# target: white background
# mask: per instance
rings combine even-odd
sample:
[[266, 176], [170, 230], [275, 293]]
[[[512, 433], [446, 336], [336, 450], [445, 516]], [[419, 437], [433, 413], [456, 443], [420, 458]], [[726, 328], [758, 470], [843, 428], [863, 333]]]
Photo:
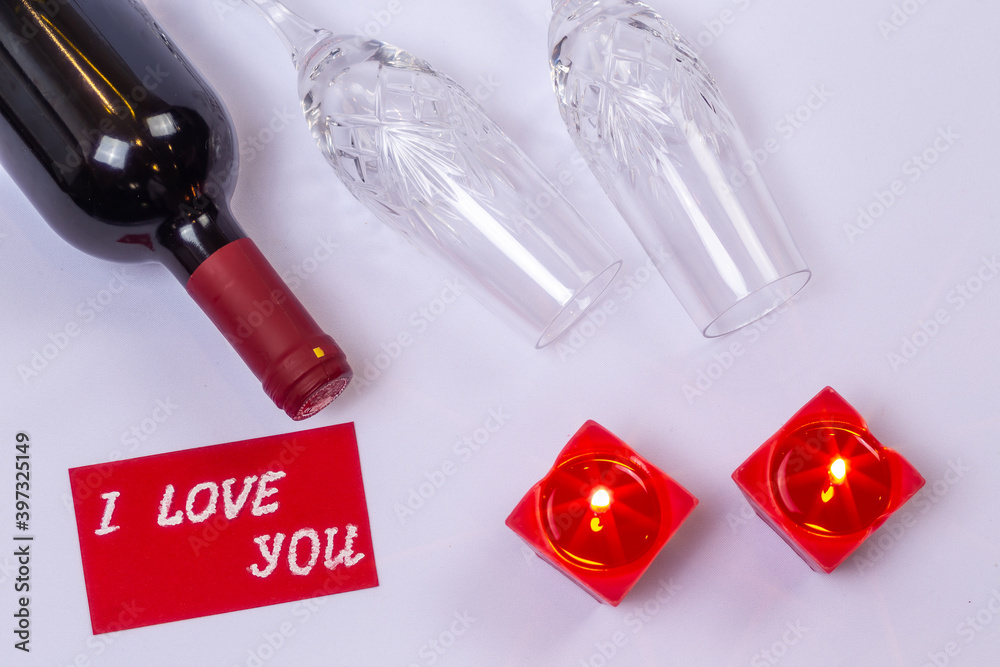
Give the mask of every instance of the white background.
[[[438, 298], [452, 274], [421, 256], [352, 199], [317, 152], [298, 112], [293, 69], [266, 23], [234, 1], [148, 0], [152, 12], [224, 97], [243, 141], [263, 144], [242, 167], [233, 209], [280, 272], [305, 271], [297, 294], [346, 351], [359, 375], [378, 362], [383, 347], [405, 331], [415, 340], [366, 386], [359, 384], [309, 423], [294, 424], [273, 407], [242, 363], [168, 273], [157, 266], [127, 267], [128, 287], [89, 323], [77, 309], [107, 288], [118, 268], [74, 251], [49, 230], [7, 177], [0, 179], [0, 545], [13, 536], [13, 439], [20, 429], [33, 437], [32, 654], [13, 650], [13, 550], [0, 546], [0, 664], [47, 665], [603, 665], [852, 665], [995, 664], [1000, 648], [1000, 620], [987, 606], [1000, 589], [998, 359], [1000, 279], [976, 284], [983, 261], [1000, 253], [997, 122], [1000, 6], [985, 0], [906, 0], [913, 17], [890, 35], [879, 30], [893, 13], [892, 1], [653, 0], [654, 5], [700, 48], [754, 148], [774, 137], [780, 147], [761, 168], [815, 276], [790, 307], [763, 325], [714, 342], [702, 338], [657, 274], [649, 278], [640, 249], [589, 173], [572, 164], [574, 149], [557, 113], [547, 67], [548, 0], [398, 0], [393, 16], [382, 1], [289, 0], [289, 7], [338, 32], [366, 30], [420, 55], [482, 97], [487, 110], [549, 175], [571, 172], [565, 192], [625, 258], [624, 281], [607, 296], [620, 310], [598, 329], [578, 330], [573, 345], [536, 351], [467, 295], [421, 332], [411, 317]], [[345, 422], [356, 421], [381, 586], [329, 598], [307, 616], [301, 604], [287, 604], [92, 638], [66, 470], [71, 467]], [[929, 484], [876, 538], [832, 575], [815, 574], [761, 521], [751, 516], [729, 474], [800, 406], [830, 384], [866, 416], [876, 437], [911, 460]], [[528, 552], [502, 522], [527, 489], [545, 474], [564, 442], [589, 418], [601, 422], [698, 496], [702, 503], [619, 608], [604, 607]], [[71, 321], [82, 331], [38, 376], [24, 381], [17, 370]], [[403, 521], [395, 508], [448, 461], [459, 471]], [[510, 419], [468, 462], [454, 453], [454, 444], [475, 434], [495, 409]], [[851, 236], [846, 229], [897, 179], [906, 190], [863, 234]], [[949, 128], [961, 137], [916, 179], [907, 163]], [[177, 404], [172, 415], [141, 442], [123, 438], [150, 418], [159, 399]], [[476, 619], [462, 637], [447, 636], [456, 612]], [[948, 320], [932, 337], [917, 334], [939, 309]], [[913, 337], [922, 347], [904, 364], [889, 361]], [[817, 110], [802, 109], [816, 87], [833, 93]], [[321, 240], [338, 245], [330, 260], [313, 262]], [[982, 288], [972, 300], [956, 299], [957, 285]], [[723, 353], [736, 341], [745, 352], [729, 364]], [[675, 592], [661, 605], [655, 594], [666, 584]], [[294, 633], [270, 649], [283, 625]], [[684, 394], [703, 374], [701, 395]], [[799, 112], [799, 128], [782, 119]]]

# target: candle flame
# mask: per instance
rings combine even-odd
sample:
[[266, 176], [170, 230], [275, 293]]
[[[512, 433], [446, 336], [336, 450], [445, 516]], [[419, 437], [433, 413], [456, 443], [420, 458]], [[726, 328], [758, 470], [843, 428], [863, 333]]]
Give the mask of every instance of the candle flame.
[[590, 504], [593, 511], [600, 513], [607, 511], [611, 503], [611, 494], [605, 487], [598, 487], [591, 495], [590, 500]]
[[830, 467], [830, 476], [833, 483], [838, 484], [842, 482], [846, 479], [847, 471], [847, 466], [846, 461], [842, 458], [837, 458], [832, 463]]

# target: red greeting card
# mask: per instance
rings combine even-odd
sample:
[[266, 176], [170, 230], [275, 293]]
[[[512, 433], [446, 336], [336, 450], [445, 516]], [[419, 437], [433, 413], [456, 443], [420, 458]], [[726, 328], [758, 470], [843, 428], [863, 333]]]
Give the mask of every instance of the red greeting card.
[[73, 469], [69, 470], [93, 630], [97, 634], [374, 587], [378, 581], [354, 426], [349, 424]]

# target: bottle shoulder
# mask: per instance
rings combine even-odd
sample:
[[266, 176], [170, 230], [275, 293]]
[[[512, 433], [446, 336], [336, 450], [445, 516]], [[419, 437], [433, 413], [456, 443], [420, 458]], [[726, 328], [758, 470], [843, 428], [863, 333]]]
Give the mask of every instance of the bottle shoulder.
[[181, 205], [207, 192], [231, 192], [235, 177], [237, 157], [229, 131], [212, 128], [202, 114], [191, 108], [165, 106], [148, 110], [140, 117], [124, 119], [105, 119], [94, 132], [67, 144], [64, 160], [53, 160], [50, 155], [41, 156], [48, 164], [50, 175], [81, 210], [107, 224], [128, 226], [168, 217]]

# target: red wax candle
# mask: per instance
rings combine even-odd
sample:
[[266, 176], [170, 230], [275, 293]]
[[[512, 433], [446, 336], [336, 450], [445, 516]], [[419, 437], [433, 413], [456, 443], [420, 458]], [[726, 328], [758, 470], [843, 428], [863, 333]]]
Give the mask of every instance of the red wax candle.
[[538, 555], [563, 572], [600, 601], [617, 606], [642, 575], [697, 503], [697, 499], [668, 476], [650, 464], [619, 439], [595, 422], [589, 421], [574, 436], [560, 454], [549, 474], [531, 489], [507, 519], [506, 524], [526, 541]]
[[733, 478], [756, 511], [814, 570], [832, 572], [897, 510], [925, 484], [924, 478], [901, 456], [877, 441], [859, 413], [829, 386], [809, 402], [733, 473]]

